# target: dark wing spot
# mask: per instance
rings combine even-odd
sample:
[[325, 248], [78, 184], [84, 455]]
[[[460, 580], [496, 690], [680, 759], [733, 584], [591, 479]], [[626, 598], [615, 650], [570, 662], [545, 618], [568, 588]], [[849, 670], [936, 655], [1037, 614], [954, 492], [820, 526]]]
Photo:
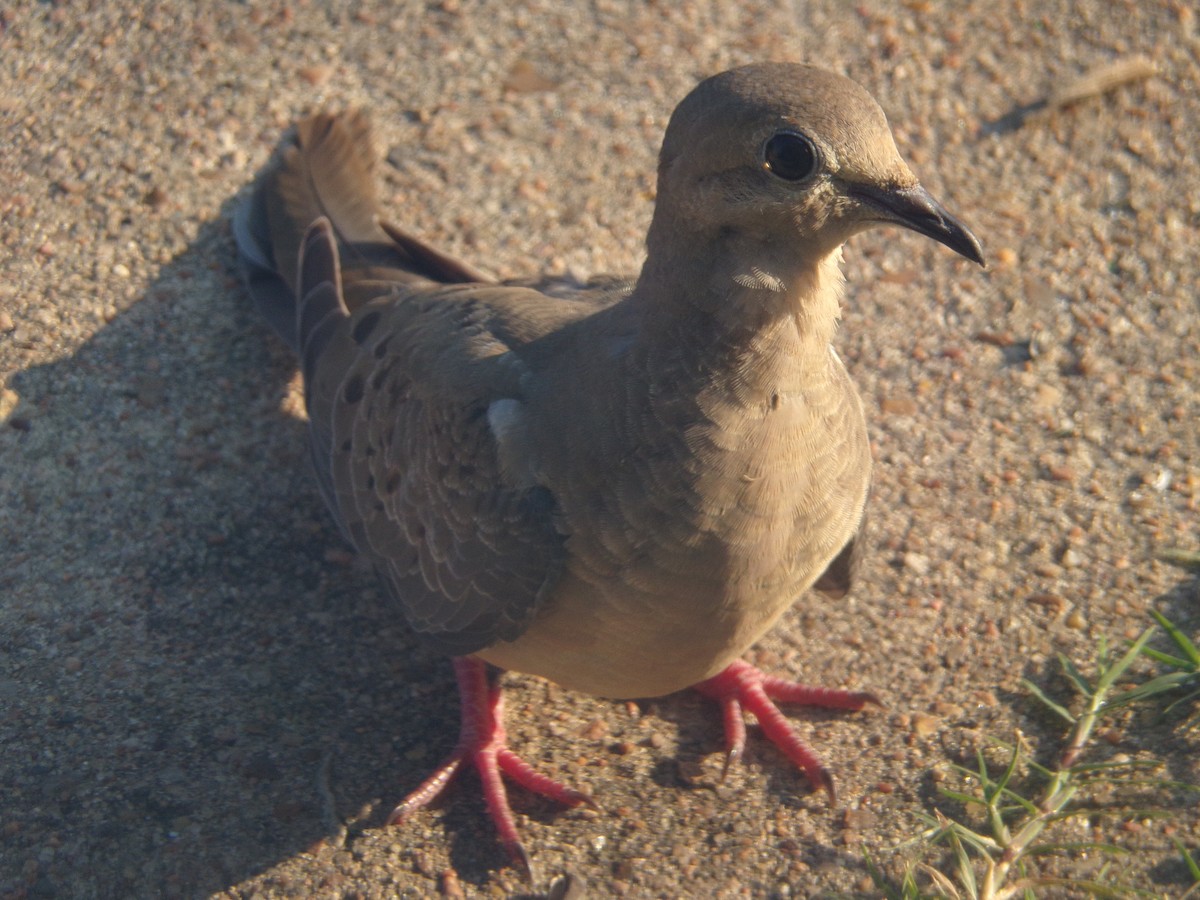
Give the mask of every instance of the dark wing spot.
[[344, 400], [347, 404], [354, 404], [358, 402], [362, 399], [364, 392], [363, 378], [361, 374], [355, 373], [345, 385], [343, 394]]
[[352, 332], [352, 336], [356, 343], [363, 344], [369, 337], [381, 319], [381, 313], [378, 311], [374, 311], [362, 317], [354, 327]]
[[521, 504], [526, 511], [536, 517], [540, 517], [553, 513], [557, 507], [557, 502], [552, 492], [544, 486], [538, 485], [527, 490], [521, 498]]

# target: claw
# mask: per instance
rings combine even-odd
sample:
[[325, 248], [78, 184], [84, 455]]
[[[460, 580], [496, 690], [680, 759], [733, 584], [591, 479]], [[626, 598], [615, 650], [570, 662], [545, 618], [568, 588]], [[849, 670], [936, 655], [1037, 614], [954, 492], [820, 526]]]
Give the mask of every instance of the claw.
[[721, 703], [726, 737], [726, 757], [721, 778], [725, 779], [730, 767], [740, 759], [745, 745], [745, 725], [743, 710], [755, 716], [766, 736], [774, 743], [803, 771], [815, 788], [826, 792], [831, 806], [837, 802], [833, 777], [816, 754], [799, 736], [776, 705], [775, 700], [838, 709], [859, 710], [867, 704], [884, 705], [874, 694], [809, 686], [766, 675], [740, 659], [731, 664], [719, 674], [694, 686], [700, 691]]

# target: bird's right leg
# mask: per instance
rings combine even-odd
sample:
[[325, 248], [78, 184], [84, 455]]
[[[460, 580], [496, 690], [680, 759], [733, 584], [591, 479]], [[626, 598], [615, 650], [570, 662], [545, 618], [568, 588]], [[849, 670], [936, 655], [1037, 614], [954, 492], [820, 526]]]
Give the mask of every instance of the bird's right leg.
[[486, 663], [470, 657], [456, 657], [453, 661], [460, 694], [461, 722], [459, 741], [451, 756], [415, 790], [400, 803], [388, 818], [388, 824], [400, 824], [411, 814], [426, 806], [439, 796], [466, 762], [478, 771], [487, 808], [503, 845], [515, 862], [527, 872], [530, 868], [529, 857], [520, 841], [502, 778], [504, 774], [522, 787], [567, 806], [594, 803], [587, 794], [567, 787], [536, 771], [507, 747], [503, 718], [503, 697], [501, 687], [489, 685]]

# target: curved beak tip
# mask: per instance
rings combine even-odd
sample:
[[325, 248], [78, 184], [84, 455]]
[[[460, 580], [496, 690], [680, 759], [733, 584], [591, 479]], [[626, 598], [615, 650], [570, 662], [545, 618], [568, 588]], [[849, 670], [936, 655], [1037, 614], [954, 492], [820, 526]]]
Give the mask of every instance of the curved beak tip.
[[861, 185], [856, 187], [853, 193], [877, 212], [883, 212], [882, 221], [900, 225], [935, 240], [964, 257], [986, 268], [982, 247], [975, 235], [960, 221], [950, 213], [920, 185], [904, 188], [883, 188]]

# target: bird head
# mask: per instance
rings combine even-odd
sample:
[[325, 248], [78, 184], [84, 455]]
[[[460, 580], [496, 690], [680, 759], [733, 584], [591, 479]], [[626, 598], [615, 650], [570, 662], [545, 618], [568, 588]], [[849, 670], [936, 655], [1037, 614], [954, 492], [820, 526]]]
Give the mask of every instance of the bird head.
[[658, 208], [676, 232], [693, 232], [701, 245], [719, 234], [736, 241], [742, 255], [757, 245], [768, 258], [811, 264], [830, 255], [853, 234], [878, 225], [895, 224], [932, 238], [982, 266], [982, 250], [975, 236], [923, 188], [899, 154], [883, 111], [866, 91], [848, 78], [806, 65], [766, 62], [730, 70], [702, 81], [677, 107], [667, 128], [659, 164]]

